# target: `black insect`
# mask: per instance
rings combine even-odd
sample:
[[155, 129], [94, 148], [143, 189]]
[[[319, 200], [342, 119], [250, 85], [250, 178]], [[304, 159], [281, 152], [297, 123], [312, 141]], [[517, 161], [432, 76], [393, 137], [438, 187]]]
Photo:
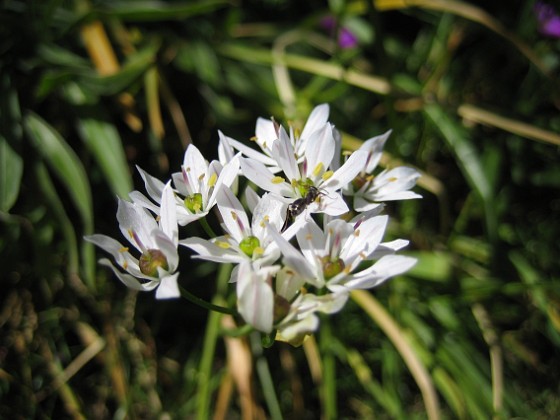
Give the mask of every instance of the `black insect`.
[[281, 233], [285, 231], [293, 220], [299, 215], [322, 194], [316, 187], [310, 186], [305, 196], [297, 199], [288, 205], [286, 213], [286, 218], [281, 230]]

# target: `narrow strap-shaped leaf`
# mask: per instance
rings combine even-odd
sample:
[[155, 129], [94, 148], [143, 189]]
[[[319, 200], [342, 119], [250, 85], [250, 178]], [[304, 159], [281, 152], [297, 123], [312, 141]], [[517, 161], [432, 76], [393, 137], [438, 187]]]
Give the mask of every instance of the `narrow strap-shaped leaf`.
[[132, 180], [119, 134], [114, 125], [100, 119], [91, 117], [93, 118], [80, 118], [78, 121], [78, 129], [82, 139], [94, 157], [97, 163], [101, 169], [105, 178], [114, 194], [124, 199], [126, 199], [133, 188]]

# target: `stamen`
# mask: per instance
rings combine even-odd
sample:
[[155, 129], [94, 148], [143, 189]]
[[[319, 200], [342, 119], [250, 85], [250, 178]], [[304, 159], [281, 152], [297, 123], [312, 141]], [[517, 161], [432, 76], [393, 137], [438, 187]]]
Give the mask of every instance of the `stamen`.
[[313, 176], [316, 177], [320, 175], [323, 170], [324, 166], [322, 162], [319, 162], [313, 170]]
[[279, 176], [276, 176], [272, 178], [271, 181], [273, 184], [279, 184], [285, 182], [285, 179]]

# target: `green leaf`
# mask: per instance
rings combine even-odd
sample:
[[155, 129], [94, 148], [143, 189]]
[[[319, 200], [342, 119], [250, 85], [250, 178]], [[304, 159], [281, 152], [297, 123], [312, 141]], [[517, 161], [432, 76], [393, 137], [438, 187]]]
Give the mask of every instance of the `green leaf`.
[[109, 6], [98, 11], [111, 17], [115, 17], [125, 21], [148, 21], [171, 20], [181, 20], [194, 16], [211, 12], [218, 8], [224, 7], [232, 4], [228, 1], [220, 0], [206, 0], [197, 2], [187, 1], [171, 3], [160, 1], [114, 1], [109, 3]]
[[18, 96], [15, 89], [11, 88], [10, 78], [6, 76], [1, 79], [2, 87], [7, 91], [0, 98], [0, 122], [2, 129], [0, 133], [0, 211], [7, 212], [13, 207], [19, 195], [21, 181], [24, 163], [22, 157], [13, 149], [12, 145], [17, 145], [21, 140], [22, 135], [21, 124], [21, 112], [19, 104]]
[[78, 119], [78, 130], [82, 139], [94, 157], [97, 163], [101, 169], [113, 193], [122, 198], [127, 198], [130, 192], [133, 188], [133, 184], [122, 145], [122, 141], [119, 134], [114, 125], [100, 119], [91, 117]]
[[4, 136], [0, 134], [0, 211], [4, 212], [8, 212], [15, 203], [19, 194], [20, 187], [23, 170], [23, 160], [20, 155], [13, 150]]
[[86, 172], [80, 160], [73, 150], [64, 140], [56, 130], [36, 114], [29, 112], [24, 118], [24, 127], [28, 135], [39, 154], [44, 158], [52, 172], [55, 173], [58, 178], [65, 187], [70, 195], [74, 204], [80, 213], [86, 234], [92, 233], [93, 222], [92, 199], [90, 188]]
[[101, 76], [92, 71], [80, 73], [77, 73], [79, 83], [87, 90], [99, 95], [113, 95], [121, 92], [140, 79], [147, 69], [155, 63], [156, 59], [156, 55], [161, 44], [157, 41], [153, 41], [142, 49], [129, 56], [127, 60], [122, 67], [117, 73], [107, 76]]
[[486, 226], [489, 240], [493, 243], [497, 238], [497, 223], [493, 200], [494, 196], [492, 187], [487, 177], [479, 156], [470, 139], [469, 134], [465, 128], [457, 121], [456, 121], [437, 104], [429, 104], [424, 107], [424, 112], [433, 125], [439, 132], [455, 156], [456, 160], [472, 190], [476, 193], [481, 200], [483, 204], [485, 211]]

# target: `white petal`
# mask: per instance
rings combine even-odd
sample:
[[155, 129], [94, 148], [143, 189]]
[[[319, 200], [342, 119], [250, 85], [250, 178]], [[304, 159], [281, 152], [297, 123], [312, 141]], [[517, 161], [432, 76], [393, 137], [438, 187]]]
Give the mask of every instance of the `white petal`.
[[333, 216], [338, 216], [348, 212], [349, 208], [342, 195], [331, 190], [328, 194], [321, 196], [320, 203], [315, 203], [311, 204], [308, 208], [310, 213], [319, 212], [324, 213]]
[[160, 228], [175, 245], [178, 243], [178, 232], [176, 208], [176, 203], [175, 196], [171, 187], [170, 182], [168, 182], [164, 188], [162, 195], [161, 202]]
[[142, 207], [136, 204], [118, 198], [117, 219], [119, 223], [119, 227], [122, 233], [130, 243], [142, 252], [146, 249], [154, 248], [154, 244], [151, 237], [151, 232], [158, 227], [157, 223], [153, 217]]
[[208, 165], [206, 161], [198, 148], [192, 144], [189, 144], [184, 156], [183, 169], [187, 177], [192, 193], [197, 192], [202, 192], [200, 186], [202, 182], [207, 182]]
[[267, 333], [272, 332], [273, 318], [274, 298], [272, 289], [268, 283], [266, 276], [260, 275], [252, 270], [250, 263], [244, 263], [239, 266], [237, 286], [237, 295], [238, 299], [237, 304], [238, 310], [246, 322], [258, 330]]
[[246, 158], [240, 158], [240, 165], [243, 175], [252, 182], [264, 190], [267, 191], [273, 192], [280, 196], [293, 196], [293, 191], [290, 185], [286, 182], [275, 183], [271, 180], [275, 177], [263, 164], [254, 160]]
[[416, 264], [417, 260], [411, 257], [396, 255], [388, 255], [383, 257], [372, 266], [354, 275], [349, 276], [340, 284], [342, 284], [349, 289], [365, 289], [374, 287], [379, 285], [389, 278], [403, 273], [407, 271]]
[[335, 149], [335, 142], [332, 133], [332, 128], [330, 124], [325, 124], [321, 129], [313, 133], [306, 146], [305, 156], [307, 161], [307, 168], [305, 176], [317, 182], [329, 166], [333, 157]]
[[147, 173], [138, 166], [136, 167], [141, 176], [144, 181], [146, 190], [149, 196], [155, 201], [159, 203], [160, 201], [162, 192], [165, 185], [163, 182]]
[[302, 277], [308, 282], [318, 287], [322, 287], [324, 284], [322, 279], [318, 279], [314, 269], [302, 254], [295, 248], [281, 235], [277, 232], [275, 228], [268, 224], [269, 233], [284, 256], [283, 262]]
[[368, 173], [372, 173], [376, 167], [382, 155], [382, 153], [385, 143], [389, 137], [392, 132], [392, 129], [383, 134], [369, 139], [364, 142], [358, 150], [363, 150], [368, 152], [368, 157], [365, 168], [364, 167], [364, 172]]
[[179, 244], [188, 248], [198, 253], [198, 256], [192, 256], [198, 258], [221, 263], [229, 263], [227, 262], [238, 263], [246, 260], [245, 259], [232, 250], [222, 248], [205, 239], [195, 237], [179, 240]]
[[320, 104], [314, 108], [309, 116], [300, 136], [301, 139], [307, 139], [316, 131], [323, 127], [327, 123], [329, 116], [329, 104]]
[[232, 147], [233, 147], [244, 155], [248, 158], [253, 159], [262, 163], [267, 166], [277, 166], [276, 161], [269, 156], [253, 149], [247, 146], [242, 143], [232, 139], [230, 139], [230, 143]]
[[154, 203], [143, 194], [136, 190], [129, 193], [129, 197], [133, 203], [137, 204], [149, 210], [155, 214], [160, 214], [160, 207]]
[[364, 258], [368, 258], [376, 249], [381, 242], [388, 222], [388, 215], [384, 215], [367, 219], [360, 223], [354, 231], [354, 234], [350, 236], [345, 244], [341, 255], [344, 260], [348, 259], [352, 260], [362, 253]]
[[327, 180], [321, 185], [324, 188], [338, 190], [342, 188], [352, 181], [363, 169], [367, 158], [367, 152], [361, 151], [354, 151], [343, 165]]
[[120, 281], [130, 288], [135, 290], [144, 291], [150, 291], [157, 287], [160, 281], [154, 280], [150, 281], [146, 283], [142, 283], [132, 276], [128, 274], [123, 273], [114, 266], [109, 260], [105, 259], [100, 259], [99, 263], [110, 268]]
[[181, 296], [177, 281], [179, 273], [173, 273], [175, 274], [162, 277], [159, 285], [156, 291], [156, 299], [163, 299], [178, 298]]
[[278, 140], [273, 143], [271, 147], [271, 151], [272, 155], [290, 182], [293, 180], [299, 180], [301, 177], [295, 157], [295, 152], [290, 140], [285, 130], [281, 126]]
[[217, 204], [225, 226], [228, 232], [238, 243], [251, 234], [251, 226], [244, 208], [241, 203], [229, 188], [224, 187], [220, 191], [217, 197]]

